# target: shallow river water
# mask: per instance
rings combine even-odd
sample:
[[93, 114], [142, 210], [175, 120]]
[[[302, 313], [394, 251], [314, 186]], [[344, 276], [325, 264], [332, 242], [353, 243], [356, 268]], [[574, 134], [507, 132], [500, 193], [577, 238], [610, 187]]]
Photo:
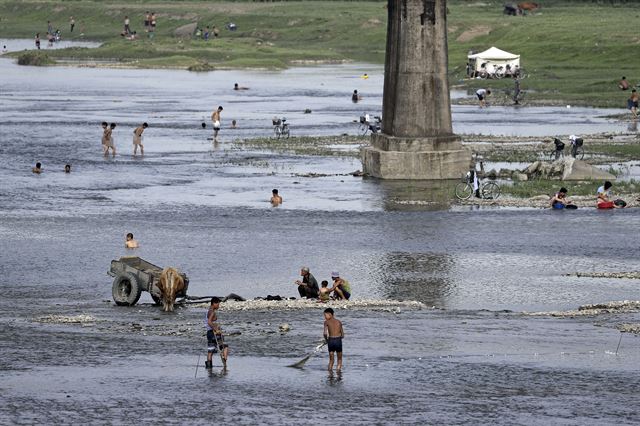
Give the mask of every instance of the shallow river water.
[[[560, 213], [534, 209], [449, 208], [445, 192], [424, 184], [383, 182], [344, 175], [362, 167], [358, 159], [294, 155], [242, 149], [232, 142], [238, 138], [270, 134], [272, 115], [287, 115], [295, 135], [353, 134], [358, 114], [380, 110], [382, 78], [379, 67], [362, 65], [293, 69], [281, 72], [216, 72], [207, 74], [167, 71], [21, 67], [0, 59], [0, 268], [3, 296], [0, 300], [0, 423], [40, 424], [61, 423], [123, 424], [149, 422], [192, 424], [219, 422], [242, 424], [638, 424], [640, 339], [626, 333], [621, 337], [616, 325], [639, 322], [637, 312], [570, 318], [527, 316], [524, 312], [577, 309], [582, 304], [639, 298], [637, 280], [566, 277], [571, 272], [639, 270], [638, 233], [640, 214], [636, 209], [603, 213], [589, 209]], [[341, 375], [327, 373], [324, 350], [309, 360], [302, 371], [285, 367], [313, 350], [322, 336], [322, 306], [287, 310], [280, 305], [243, 310], [224, 304], [220, 314], [232, 352], [228, 370], [203, 371], [202, 306], [179, 307], [174, 314], [162, 314], [145, 293], [136, 308], [115, 307], [111, 300], [111, 279], [106, 273], [110, 261], [124, 254], [124, 233], [133, 232], [142, 244], [135, 254], [157, 264], [177, 266], [189, 275], [191, 295], [294, 296], [298, 267], [308, 265], [319, 281], [338, 269], [351, 283], [355, 299], [372, 299], [365, 306], [335, 307], [345, 327], [345, 367]], [[454, 107], [454, 122], [458, 132], [490, 133], [493, 121], [499, 134], [536, 134], [544, 130], [516, 120], [499, 108]], [[626, 130], [597, 116], [612, 111], [572, 110], [529, 109], [529, 121], [555, 119], [563, 134]], [[221, 141], [213, 145], [199, 125], [219, 103], [224, 105]], [[120, 154], [113, 159], [100, 155], [100, 121], [118, 122], [114, 138]], [[146, 120], [145, 158], [131, 158], [131, 130]], [[397, 202], [439, 193], [438, 201], [421, 207]], [[272, 188], [279, 188], [286, 202], [274, 209], [267, 202]], [[348, 95], [355, 87], [366, 96], [362, 104], [352, 105]], [[44, 164], [41, 176], [29, 173], [36, 160]], [[231, 90], [234, 81], [252, 89], [240, 93]], [[292, 331], [279, 334], [278, 325], [287, 322]], [[393, 300], [422, 302], [418, 305], [395, 305]], [[239, 130], [228, 129], [231, 118], [238, 119]], [[74, 167], [68, 176], [61, 171], [67, 161]], [[305, 173], [337, 174], [323, 177], [303, 177]]]

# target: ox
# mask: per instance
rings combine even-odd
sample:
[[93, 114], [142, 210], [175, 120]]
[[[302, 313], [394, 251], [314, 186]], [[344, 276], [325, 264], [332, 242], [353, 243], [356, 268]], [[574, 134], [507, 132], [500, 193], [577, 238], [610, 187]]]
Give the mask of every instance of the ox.
[[526, 12], [530, 12], [539, 8], [540, 6], [538, 3], [534, 2], [520, 2], [522, 3], [518, 3], [518, 8], [521, 14], [525, 14]]
[[163, 306], [163, 311], [168, 312], [173, 311], [176, 297], [176, 294], [184, 290], [185, 284], [183, 279], [178, 270], [172, 267], [163, 268], [158, 284], [159, 289], [161, 293], [161, 299]]

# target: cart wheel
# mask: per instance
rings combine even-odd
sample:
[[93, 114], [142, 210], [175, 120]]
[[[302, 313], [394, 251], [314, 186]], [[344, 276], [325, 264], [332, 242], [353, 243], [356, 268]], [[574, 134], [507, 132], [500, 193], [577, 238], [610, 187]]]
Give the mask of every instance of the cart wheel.
[[137, 303], [141, 295], [141, 287], [136, 277], [129, 273], [125, 273], [125, 274], [117, 276], [114, 280], [112, 288], [112, 295], [115, 302], [118, 306], [132, 306]]

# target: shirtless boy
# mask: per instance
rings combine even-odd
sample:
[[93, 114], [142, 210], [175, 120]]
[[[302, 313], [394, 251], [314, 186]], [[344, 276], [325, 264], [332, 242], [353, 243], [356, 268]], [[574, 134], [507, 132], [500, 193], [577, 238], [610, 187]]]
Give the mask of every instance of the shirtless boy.
[[328, 308], [324, 310], [324, 337], [328, 344], [329, 358], [328, 370], [332, 372], [334, 361], [334, 354], [337, 353], [337, 371], [341, 371], [342, 365], [342, 340], [344, 336], [344, 333], [341, 321], [337, 320], [334, 316], [334, 312], [332, 308]]
[[321, 283], [321, 287], [319, 290], [319, 301], [322, 302], [328, 302], [330, 299], [330, 294], [333, 290], [333, 288], [329, 288], [328, 285], [328, 281], [324, 279]]
[[270, 200], [272, 206], [276, 207], [282, 204], [283, 200], [279, 193], [278, 189], [273, 189], [272, 192], [272, 196]]
[[125, 247], [129, 249], [134, 249], [139, 247], [139, 243], [135, 240], [133, 235], [132, 233], [128, 233], [126, 236]]
[[133, 155], [137, 155], [137, 150], [138, 146], [140, 147], [141, 155], [144, 155], [144, 147], [142, 143], [142, 136], [144, 131], [148, 126], [149, 125], [145, 122], [140, 126], [135, 129], [133, 133], [134, 134], [133, 139], [134, 150]]
[[212, 114], [211, 118], [213, 123], [214, 135], [214, 140], [217, 139], [217, 136], [220, 129], [220, 114], [222, 110], [223, 112], [223, 107], [219, 106]]

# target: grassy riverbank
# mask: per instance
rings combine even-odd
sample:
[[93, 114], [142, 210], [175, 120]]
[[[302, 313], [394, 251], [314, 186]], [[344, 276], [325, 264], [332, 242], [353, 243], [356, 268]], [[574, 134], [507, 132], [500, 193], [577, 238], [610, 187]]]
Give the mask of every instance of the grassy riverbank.
[[[189, 1], [94, 1], [0, 0], [0, 37], [33, 37], [36, 32], [46, 33], [47, 19], [63, 31], [63, 38], [104, 41], [99, 49], [66, 49], [48, 52], [53, 59], [114, 61], [127, 66], [184, 68], [201, 66], [204, 62], [215, 68], [241, 68], [252, 67], [278, 69], [301, 63], [355, 61], [383, 63], [386, 29], [386, 2], [296, 1], [269, 3]], [[466, 55], [469, 50], [483, 50], [493, 45], [522, 55], [522, 63], [529, 76], [522, 82], [529, 103], [556, 103], [624, 107], [628, 93], [617, 91], [615, 82], [624, 74], [633, 83], [640, 82], [640, 56], [633, 54], [640, 42], [640, 37], [634, 32], [640, 13], [633, 4], [606, 4], [557, 1], [526, 17], [509, 17], [502, 14], [502, 1], [450, 1], [448, 18], [450, 78], [453, 85], [461, 88], [492, 87], [495, 101], [506, 96], [513, 84], [511, 80], [489, 81], [464, 79]], [[217, 25], [221, 36], [213, 41], [196, 40], [184, 34], [185, 26], [196, 23], [200, 27]], [[141, 24], [146, 10], [156, 12], [158, 24], [153, 40], [148, 39]], [[143, 37], [136, 41], [124, 40], [119, 36], [125, 15], [131, 18], [131, 26]], [[73, 34], [68, 33], [70, 16], [74, 16], [77, 23]], [[227, 22], [237, 23], [238, 31], [228, 31], [224, 27]]]

